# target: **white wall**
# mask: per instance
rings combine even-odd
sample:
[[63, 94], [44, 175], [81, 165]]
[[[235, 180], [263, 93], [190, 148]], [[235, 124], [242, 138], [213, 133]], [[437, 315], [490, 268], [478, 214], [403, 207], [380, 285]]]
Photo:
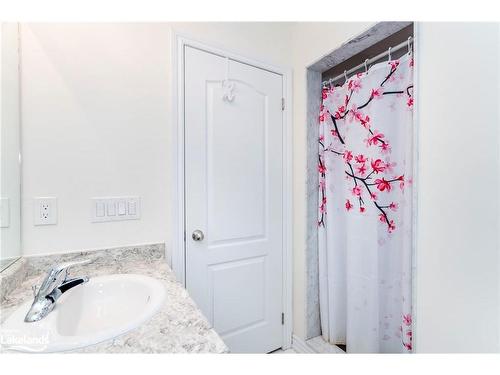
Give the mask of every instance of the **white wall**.
[[[23, 202], [24, 254], [28, 255], [156, 242], [170, 242], [169, 208], [170, 190], [170, 135], [171, 123], [170, 102], [171, 68], [170, 61], [172, 28], [187, 35], [230, 50], [278, 65], [290, 65], [290, 24], [265, 23], [165, 23], [135, 24], [23, 24], [21, 29], [22, 47], [22, 102], [24, 159], [23, 182]], [[142, 198], [142, 220], [104, 223], [90, 223], [90, 197], [136, 195]], [[33, 198], [38, 196], [54, 196], [58, 198], [58, 224], [53, 226], [33, 226]]]
[[[22, 70], [23, 172], [23, 239], [24, 255], [61, 252], [82, 249], [164, 241], [168, 234], [167, 216], [168, 172], [166, 168], [168, 160], [168, 132], [169, 116], [165, 105], [168, 101], [168, 57], [169, 35], [166, 29], [155, 25], [120, 26], [108, 24], [96, 25], [32, 24], [21, 27]], [[90, 222], [90, 197], [135, 195], [142, 196], [142, 220], [95, 224]], [[53, 196], [58, 198], [58, 224], [51, 226], [33, 226], [33, 198], [38, 196]]]
[[416, 54], [418, 75], [419, 156], [417, 246], [416, 347], [417, 352], [490, 352], [499, 350], [499, 264], [498, 260], [499, 156], [498, 139], [500, 97], [499, 92], [499, 57], [500, 33], [498, 24], [455, 23], [424, 23], [419, 25], [417, 37], [418, 49]]
[[0, 231], [0, 262], [2, 266], [9, 264], [11, 260], [15, 259], [20, 256], [21, 251], [20, 194], [20, 165], [19, 161], [20, 145], [19, 93], [19, 81], [18, 66], [19, 62], [18, 47], [18, 25], [14, 23], [2, 23], [0, 29], [0, 116], [1, 120], [0, 133], [0, 152], [1, 156], [0, 175], [0, 197], [8, 199], [8, 226], [4, 223]]

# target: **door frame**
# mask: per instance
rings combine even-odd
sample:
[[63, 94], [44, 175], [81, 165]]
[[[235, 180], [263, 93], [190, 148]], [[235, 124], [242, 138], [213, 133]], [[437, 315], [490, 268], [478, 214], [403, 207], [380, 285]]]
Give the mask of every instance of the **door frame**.
[[172, 114], [171, 151], [171, 179], [172, 183], [171, 206], [171, 240], [170, 246], [172, 258], [172, 268], [179, 282], [186, 287], [186, 262], [185, 209], [184, 198], [185, 186], [184, 113], [184, 47], [188, 46], [281, 75], [283, 80], [283, 89], [282, 96], [285, 102], [283, 113], [283, 161], [284, 165], [283, 174], [283, 254], [282, 258], [283, 290], [283, 311], [284, 315], [283, 334], [283, 349], [291, 348], [292, 341], [292, 326], [293, 322], [292, 311], [292, 251], [293, 247], [292, 220], [293, 209], [292, 198], [292, 69], [272, 65], [222, 49], [186, 36], [172, 30], [171, 51], [172, 62], [171, 67], [172, 86], [171, 95], [172, 99], [171, 108]]

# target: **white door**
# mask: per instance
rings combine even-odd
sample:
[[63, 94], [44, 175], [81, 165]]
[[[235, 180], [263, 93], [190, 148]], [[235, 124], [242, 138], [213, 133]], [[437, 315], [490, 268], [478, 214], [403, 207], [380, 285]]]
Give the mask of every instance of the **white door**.
[[[282, 320], [283, 303], [282, 292], [283, 221], [282, 214], [283, 161], [282, 76], [259, 68], [186, 46], [185, 51], [185, 174], [186, 286], [192, 297], [232, 352], [269, 352], [282, 346], [283, 329]], [[197, 231], [204, 239], [194, 240], [192, 234]]]

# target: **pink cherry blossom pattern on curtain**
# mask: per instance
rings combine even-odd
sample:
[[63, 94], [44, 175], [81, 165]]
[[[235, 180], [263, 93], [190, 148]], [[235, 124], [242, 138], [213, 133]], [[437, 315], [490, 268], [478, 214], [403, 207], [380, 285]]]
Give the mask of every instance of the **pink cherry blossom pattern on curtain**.
[[[412, 317], [411, 258], [412, 230], [411, 226], [412, 192], [413, 108], [415, 104], [413, 93], [413, 56], [407, 55], [400, 59], [378, 64], [367, 72], [355, 75], [341, 86], [327, 86], [323, 88], [319, 117], [319, 129], [317, 167], [319, 180], [318, 223], [319, 258], [327, 261], [319, 265], [320, 297], [320, 315], [323, 337], [333, 343], [345, 343], [351, 352], [411, 352], [413, 348]], [[346, 315], [338, 314], [338, 306], [345, 306]]]
[[[404, 174], [391, 178], [383, 177], [379, 178], [374, 177], [387, 171], [393, 174], [398, 163], [393, 161], [389, 158], [392, 148], [390, 142], [382, 132], [374, 128], [370, 116], [362, 110], [368, 109], [371, 102], [375, 100], [383, 100], [392, 96], [405, 96], [405, 106], [413, 109], [413, 83], [398, 90], [385, 90], [384, 85], [388, 82], [394, 81], [400, 64], [400, 60], [395, 60], [388, 63], [390, 68], [387, 74], [377, 87], [369, 88], [369, 98], [363, 103], [352, 103], [353, 94], [358, 93], [363, 87], [362, 78], [363, 74], [358, 74], [347, 82], [347, 94], [340, 100], [340, 104], [334, 107], [334, 114], [330, 112], [325, 104], [335, 92], [335, 88], [323, 88], [322, 93], [323, 103], [320, 108], [320, 130], [321, 134], [319, 142], [319, 186], [320, 200], [318, 225], [324, 226], [324, 219], [327, 212], [324, 202], [326, 194], [325, 176], [327, 172], [324, 159], [327, 152], [342, 157], [345, 163], [345, 172], [353, 184], [351, 190], [358, 200], [359, 212], [365, 212], [365, 194], [369, 198], [384, 220], [379, 220], [385, 224], [390, 234], [396, 229], [396, 224], [386, 209], [394, 207], [388, 203], [384, 203], [374, 190], [381, 192], [391, 192], [395, 184], [399, 185], [400, 189], [404, 189], [405, 179]], [[368, 162], [361, 149], [359, 153], [354, 154], [354, 150], [346, 149], [346, 130], [343, 135], [340, 130], [339, 121], [345, 120], [349, 123], [357, 123], [366, 130], [366, 135], [363, 141], [367, 149], [374, 147], [379, 149], [380, 158], [372, 159]], [[331, 141], [325, 146], [326, 127], [333, 126], [329, 130]], [[413, 68], [413, 58], [409, 62], [409, 66]], [[347, 211], [351, 211], [351, 202], [348, 207]], [[361, 189], [363, 185], [363, 195]]]

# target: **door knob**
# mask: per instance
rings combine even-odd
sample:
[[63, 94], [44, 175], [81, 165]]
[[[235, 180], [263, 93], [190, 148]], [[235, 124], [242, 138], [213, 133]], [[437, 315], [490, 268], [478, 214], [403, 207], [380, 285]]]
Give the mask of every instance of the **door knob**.
[[194, 230], [192, 234], [192, 239], [195, 241], [202, 241], [204, 239], [204, 235], [202, 231], [200, 230]]

